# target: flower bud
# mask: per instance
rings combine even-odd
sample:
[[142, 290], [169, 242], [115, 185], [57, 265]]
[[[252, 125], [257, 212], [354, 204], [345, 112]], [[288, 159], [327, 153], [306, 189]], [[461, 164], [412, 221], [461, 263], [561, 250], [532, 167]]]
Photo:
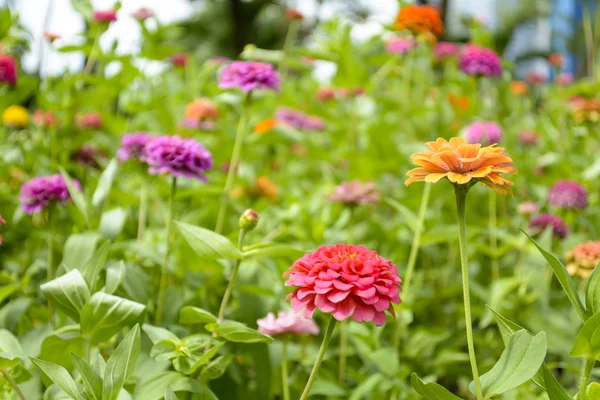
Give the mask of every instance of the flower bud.
[[252, 209], [247, 209], [241, 216], [239, 220], [239, 225], [240, 229], [246, 231], [250, 231], [254, 229], [258, 223], [259, 217], [258, 213]]

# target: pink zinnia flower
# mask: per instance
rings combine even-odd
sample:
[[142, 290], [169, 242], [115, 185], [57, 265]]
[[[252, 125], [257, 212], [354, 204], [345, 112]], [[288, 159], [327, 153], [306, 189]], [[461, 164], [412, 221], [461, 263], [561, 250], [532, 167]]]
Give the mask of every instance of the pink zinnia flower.
[[469, 143], [473, 144], [476, 143], [480, 143], [486, 146], [499, 143], [502, 137], [502, 129], [496, 122], [490, 121], [476, 121], [465, 128], [465, 137]]
[[156, 136], [143, 132], [134, 133], [125, 135], [122, 139], [121, 146], [117, 153], [117, 157], [120, 161], [124, 162], [133, 159], [137, 160], [141, 160], [145, 155], [145, 151], [146, 145]]
[[107, 10], [98, 10], [94, 11], [93, 16], [93, 21], [99, 23], [108, 23], [113, 22], [117, 20], [117, 10], [113, 9], [109, 9]]
[[188, 55], [184, 53], [178, 53], [180, 54], [175, 54], [170, 57], [169, 59], [171, 64], [175, 67], [183, 68], [187, 66], [188, 60]]
[[546, 80], [546, 76], [541, 73], [534, 71], [532, 71], [527, 73], [526, 78], [527, 81], [532, 84], [540, 84], [545, 82]]
[[539, 206], [536, 202], [526, 201], [528, 202], [523, 202], [518, 204], [517, 209], [518, 212], [523, 215], [529, 215], [536, 214], [539, 210]]
[[57, 125], [57, 119], [52, 111], [47, 111], [39, 109], [34, 112], [33, 116], [33, 120], [36, 125], [43, 127], [51, 127]]
[[560, 73], [556, 78], [556, 83], [560, 85], [567, 85], [571, 84], [574, 80], [574, 78], [572, 74], [570, 73]]
[[440, 61], [448, 58], [455, 57], [458, 55], [460, 48], [457, 44], [450, 42], [439, 42], [435, 45], [434, 52], [434, 56], [436, 60]]
[[523, 131], [518, 134], [518, 136], [519, 142], [525, 145], [536, 145], [539, 141], [541, 136], [537, 133], [532, 131]]
[[533, 229], [537, 235], [542, 232], [547, 228], [551, 228], [553, 236], [561, 239], [565, 239], [568, 234], [568, 228], [564, 221], [559, 217], [555, 215], [551, 214], [541, 214], [531, 219], [529, 224], [529, 228]]
[[140, 21], [143, 21], [153, 16], [154, 16], [154, 12], [150, 9], [145, 7], [142, 7], [133, 13], [132, 16], [136, 19]]
[[406, 53], [418, 45], [415, 39], [411, 37], [393, 37], [385, 41], [385, 46], [388, 53], [395, 54], [402, 54]]
[[370, 182], [364, 183], [356, 180], [348, 182], [345, 182], [336, 187], [335, 191], [329, 198], [330, 201], [353, 206], [360, 205], [373, 204], [378, 203], [380, 199], [380, 195], [374, 182]]
[[211, 153], [193, 139], [189, 138], [182, 138], [178, 136], [159, 136], [147, 143], [140, 159], [150, 165], [149, 174], [169, 174], [175, 177], [182, 177], [200, 179], [206, 181], [205, 171], [212, 168], [213, 164]]
[[239, 61], [235, 61], [223, 69], [219, 78], [219, 87], [223, 89], [238, 88], [243, 91], [247, 92], [258, 89], [268, 89], [276, 91], [279, 90], [280, 78], [278, 73], [271, 64], [259, 62]]
[[309, 319], [300, 314], [290, 311], [286, 312], [280, 311], [276, 317], [272, 312], [268, 313], [266, 317], [261, 319], [257, 320], [258, 330], [260, 333], [271, 336], [276, 336], [282, 334], [309, 335], [319, 335], [319, 326], [311, 319]]
[[580, 184], [574, 181], [563, 180], [557, 182], [550, 188], [548, 196], [548, 201], [551, 206], [562, 208], [568, 208], [585, 209], [588, 204], [588, 197], [587, 190]]
[[475, 45], [469, 44], [464, 49], [460, 58], [459, 63], [460, 69], [465, 73], [469, 75], [492, 77], [497, 77], [501, 76], [503, 69], [501, 58], [493, 50]]
[[97, 129], [103, 126], [102, 118], [100, 113], [94, 112], [89, 112], [91, 113], [81, 114], [76, 116], [76, 123], [79, 128], [86, 129]]
[[364, 247], [344, 244], [339, 244], [332, 246], [323, 246], [297, 260], [283, 276], [288, 278], [284, 285], [299, 287], [287, 296], [295, 312], [305, 309], [304, 314], [309, 319], [316, 309], [326, 313], [330, 313], [339, 321], [352, 317], [356, 322], [371, 321], [378, 325], [383, 325], [386, 319], [385, 310], [394, 314], [393, 303], [400, 304], [399, 290], [402, 282], [398, 275], [397, 267], [390, 261], [381, 257], [375, 252]]
[[[37, 177], [28, 181], [21, 187], [20, 196], [21, 208], [28, 214], [32, 214], [41, 211], [52, 203], [65, 203], [71, 199], [66, 182], [61, 175], [57, 174], [50, 176]], [[78, 190], [82, 190], [79, 182], [73, 179], [73, 184]]]
[[11, 85], [15, 85], [17, 81], [16, 63], [16, 59], [12, 55], [6, 54], [0, 54], [0, 83], [7, 83]]

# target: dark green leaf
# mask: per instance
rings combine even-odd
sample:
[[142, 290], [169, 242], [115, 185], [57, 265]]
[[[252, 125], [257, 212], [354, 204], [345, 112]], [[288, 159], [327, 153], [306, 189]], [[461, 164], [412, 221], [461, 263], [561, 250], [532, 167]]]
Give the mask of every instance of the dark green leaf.
[[211, 313], [203, 309], [197, 307], [187, 306], [180, 309], [180, 316], [179, 323], [184, 324], [200, 324], [213, 323], [217, 321], [217, 318]]
[[417, 392], [418, 394], [431, 400], [461, 400], [460, 398], [451, 393], [446, 389], [440, 385], [436, 383], [425, 383], [420, 379], [416, 373], [412, 373], [411, 378], [411, 382], [413, 387]]
[[141, 342], [139, 325], [135, 325], [124, 338], [107, 361], [104, 375], [102, 400], [117, 400], [120, 392], [126, 380], [133, 374], [137, 360], [141, 350]]

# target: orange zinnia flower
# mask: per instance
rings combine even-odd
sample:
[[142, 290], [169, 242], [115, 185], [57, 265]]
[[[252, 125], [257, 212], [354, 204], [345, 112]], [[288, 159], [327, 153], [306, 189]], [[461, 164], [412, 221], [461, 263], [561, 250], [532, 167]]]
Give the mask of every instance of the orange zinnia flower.
[[254, 133], [257, 135], [262, 135], [269, 132], [277, 126], [277, 120], [275, 119], [265, 119], [256, 124], [256, 125], [254, 129]]
[[400, 9], [395, 22], [394, 27], [399, 30], [409, 30], [416, 34], [430, 33], [438, 37], [442, 36], [444, 31], [443, 23], [438, 10], [436, 7], [425, 5], [421, 6], [415, 5], [409, 5]]
[[449, 142], [445, 139], [439, 138], [434, 142], [428, 142], [427, 146], [431, 149], [423, 153], [415, 153], [410, 157], [418, 167], [406, 173], [409, 178], [405, 181], [406, 186], [413, 182], [436, 182], [443, 178], [447, 178], [453, 184], [472, 184], [479, 182], [491, 188], [501, 194], [513, 194], [508, 186], [513, 186], [512, 182], [500, 176], [499, 173], [517, 173], [512, 164], [512, 159], [504, 153], [504, 149], [493, 145], [484, 147], [480, 144], [468, 144], [465, 138], [459, 137], [453, 137]]
[[529, 92], [529, 88], [527, 83], [523, 81], [512, 81], [511, 84], [511, 92], [515, 95], [523, 96], [528, 94]]
[[465, 96], [461, 96], [450, 93], [447, 97], [452, 106], [456, 109], [465, 110], [469, 108], [470, 104], [470, 102], [469, 97]]

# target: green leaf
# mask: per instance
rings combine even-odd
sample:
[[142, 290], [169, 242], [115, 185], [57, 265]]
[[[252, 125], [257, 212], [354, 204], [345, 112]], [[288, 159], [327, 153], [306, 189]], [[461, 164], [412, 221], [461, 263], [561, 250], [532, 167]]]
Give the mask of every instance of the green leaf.
[[440, 385], [436, 383], [425, 383], [420, 379], [416, 373], [411, 373], [411, 382], [413, 387], [418, 394], [431, 400], [461, 400], [460, 398], [451, 393], [446, 389]]
[[101, 354], [97, 354], [96, 361], [93, 366], [94, 371], [103, 379], [104, 377], [104, 372], [106, 367], [106, 363], [104, 359]]
[[289, 246], [283, 245], [269, 245], [267, 246], [261, 246], [263, 247], [249, 249], [243, 252], [243, 259], [250, 258], [256, 259], [264, 257], [288, 257], [296, 259], [307, 253], [306, 252]]
[[207, 350], [195, 363], [190, 369], [190, 374], [191, 374], [195, 373], [198, 369], [215, 356], [218, 351], [226, 344], [226, 342], [222, 342]]
[[164, 400], [179, 400], [173, 391], [170, 386], [167, 386], [167, 387], [166, 391], [165, 389]]
[[235, 355], [231, 354], [227, 354], [219, 357], [207, 364], [202, 370], [200, 375], [201, 379], [206, 380], [206, 381], [216, 379], [223, 375], [227, 367], [231, 362], [234, 359]]
[[[349, 400], [359, 400], [364, 398], [374, 391], [376, 387], [386, 380], [386, 377], [381, 374], [376, 373], [372, 375], [355, 388], [350, 396]], [[314, 394], [313, 393], [312, 387], [310, 394]]]
[[399, 361], [397, 357], [390, 357], [391, 351], [393, 351], [393, 348], [385, 347], [371, 353], [369, 357], [382, 373], [389, 376], [395, 376], [398, 371], [400, 366]]
[[218, 400], [212, 391], [200, 382], [175, 371], [166, 371], [153, 376], [149, 376], [145, 379], [141, 381], [136, 385], [135, 398], [142, 400], [157, 400], [161, 399], [167, 387], [170, 387], [175, 392], [183, 391], [201, 394], [197, 397], [206, 400]]
[[120, 392], [126, 380], [133, 374], [137, 360], [141, 350], [141, 342], [139, 325], [135, 325], [124, 338], [107, 361], [104, 376], [102, 400], [117, 400]]
[[177, 339], [165, 339], [161, 340], [154, 344], [150, 352], [150, 356], [157, 361], [170, 360], [178, 356], [178, 351], [181, 342]]
[[591, 357], [596, 359], [600, 359], [600, 313], [596, 313], [586, 321], [579, 332], [574, 345], [570, 353], [571, 357]]
[[54, 305], [75, 321], [79, 322], [81, 313], [86, 303], [90, 297], [90, 293], [84, 278], [78, 269], [74, 269], [63, 275], [49, 282], [43, 284], [39, 287], [44, 295], [51, 300]]
[[203, 309], [197, 307], [189, 306], [185, 306], [180, 311], [180, 316], [179, 323], [184, 324], [198, 324], [215, 323], [218, 318], [211, 313]]
[[24, 359], [23, 354], [23, 350], [17, 338], [9, 331], [4, 329], [0, 329], [0, 370], [5, 369], [9, 369], [14, 367], [20, 363]]
[[102, 400], [102, 388], [103, 384], [102, 379], [87, 362], [75, 354], [71, 352], [71, 358], [75, 367], [79, 372], [83, 383], [84, 393], [87, 399], [92, 400]]
[[221, 323], [214, 323], [208, 324], [204, 327], [207, 331], [215, 333], [219, 336], [231, 342], [250, 343], [257, 343], [261, 342], [270, 343], [274, 340], [270, 337], [262, 334], [255, 330], [250, 328], [239, 322], [228, 321]]
[[600, 399], [600, 384], [596, 382], [591, 382], [588, 386], [586, 390], [586, 398], [590, 400], [596, 399]]
[[78, 400], [84, 400], [79, 388], [73, 379], [65, 368], [61, 366], [31, 357], [32, 362], [37, 366], [59, 387], [68, 395], [73, 399]]
[[399, 202], [391, 198], [383, 198], [384, 202], [388, 204], [396, 210], [400, 215], [402, 220], [409, 228], [413, 233], [416, 232], [418, 225], [418, 218], [416, 214], [410, 209]]
[[571, 278], [566, 269], [559, 259], [539, 246], [537, 242], [526, 233], [524, 232], [534, 244], [550, 265], [556, 276], [571, 302], [584, 322], [587, 318], [586, 310], [581, 302], [574, 283]]
[[95, 290], [98, 278], [100, 272], [103, 268], [107, 258], [110, 245], [109, 241], [97, 249], [93, 254], [86, 262], [83, 266], [82, 270], [82, 274], [89, 287], [91, 292], [93, 293], [97, 290]]
[[101, 237], [97, 232], [87, 232], [80, 234], [73, 234], [69, 236], [64, 246], [63, 258], [63, 262], [68, 270], [76, 269], [85, 270], [88, 263], [94, 256], [96, 247]]
[[112, 294], [116, 291], [123, 281], [125, 275], [126, 269], [124, 262], [121, 260], [120, 262], [108, 268], [106, 272], [106, 280], [104, 288], [104, 291], [109, 294]]
[[105, 200], [108, 196], [118, 169], [118, 164], [117, 160], [113, 158], [109, 163], [101, 175], [98, 181], [98, 184], [92, 198], [92, 206], [95, 208], [100, 206]]
[[148, 336], [154, 345], [159, 341], [164, 340], [178, 340], [178, 336], [168, 330], [164, 328], [153, 326], [146, 323], [142, 324], [142, 329]]
[[221, 259], [237, 259], [242, 258], [241, 252], [226, 238], [212, 231], [177, 221], [174, 222], [188, 243], [199, 256], [203, 258], [216, 260]]
[[63, 167], [59, 165], [59, 171], [66, 183], [68, 191], [70, 195], [72, 200], [76, 207], [82, 215], [87, 223], [89, 219], [87, 208], [87, 204], [84, 196], [81, 190], [77, 189], [74, 185], [72, 179]]
[[[520, 330], [513, 335], [498, 361], [490, 371], [480, 377], [484, 396], [487, 400], [492, 397], [503, 393], [519, 386], [532, 378], [540, 368], [544, 360], [547, 350], [547, 341], [545, 333], [541, 332], [533, 337], [526, 330]], [[474, 390], [474, 384], [472, 381], [470, 387], [472, 393]]]
[[111, 337], [125, 326], [132, 326], [141, 320], [145, 311], [145, 306], [141, 304], [119, 297], [97, 291], [83, 308], [81, 318], [81, 327], [82, 335], [87, 338], [102, 341], [109, 339]]
[[572, 397], [565, 391], [545, 364], [542, 367], [543, 378], [545, 383], [545, 389], [547, 393], [550, 400], [572, 400]]
[[600, 309], [600, 269], [597, 265], [593, 271], [591, 276], [589, 277], [586, 289], [586, 307], [589, 316], [596, 314]]
[[10, 296], [21, 288], [21, 284], [19, 283], [13, 283], [15, 284], [11, 284], [1, 287], [0, 290], [0, 304], [2, 303]]
[[101, 216], [99, 225], [98, 230], [103, 236], [111, 240], [116, 238], [121, 232], [123, 228], [127, 218], [127, 212], [125, 209], [118, 207], [105, 212]]

